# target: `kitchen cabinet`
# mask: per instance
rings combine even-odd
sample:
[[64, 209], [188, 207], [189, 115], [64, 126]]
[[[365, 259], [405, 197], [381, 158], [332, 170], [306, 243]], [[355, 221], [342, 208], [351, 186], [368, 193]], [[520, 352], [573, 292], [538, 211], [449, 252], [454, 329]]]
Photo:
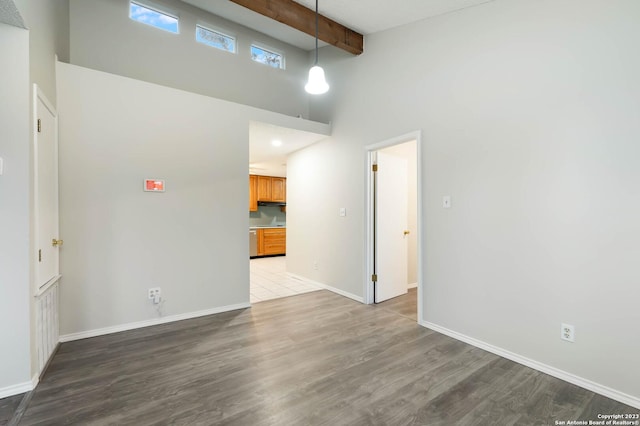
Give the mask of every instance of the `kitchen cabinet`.
[[286, 178], [272, 177], [271, 180], [271, 201], [278, 202], [286, 202]]
[[258, 206], [257, 202], [258, 200], [257, 196], [258, 188], [258, 183], [257, 176], [251, 174], [249, 177], [249, 211], [254, 212], [258, 210]]
[[286, 228], [265, 228], [257, 230], [258, 245], [257, 252], [257, 256], [282, 255], [286, 254]]
[[286, 254], [286, 228], [265, 228], [267, 229], [262, 229], [263, 233], [263, 249], [264, 255], [271, 255]]
[[271, 201], [272, 193], [272, 188], [271, 184], [272, 178], [268, 176], [257, 176], [257, 201]]
[[250, 211], [257, 211], [257, 202], [273, 202], [286, 203], [286, 178], [281, 177], [277, 177], [254, 175], [250, 175], [250, 203], [249, 201]]

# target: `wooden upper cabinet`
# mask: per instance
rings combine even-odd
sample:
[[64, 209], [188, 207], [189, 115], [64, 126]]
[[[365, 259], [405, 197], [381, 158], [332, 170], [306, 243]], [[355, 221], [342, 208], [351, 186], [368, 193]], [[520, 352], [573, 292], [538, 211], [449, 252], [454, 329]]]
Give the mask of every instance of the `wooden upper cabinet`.
[[258, 203], [257, 205], [258, 197], [258, 183], [257, 176], [253, 175], [249, 175], [249, 195], [250, 193], [249, 202], [249, 211], [254, 212], [258, 210]]
[[272, 201], [272, 181], [271, 183], [272, 178], [267, 176], [257, 176], [257, 201]]
[[286, 203], [286, 178], [280, 177], [263, 176], [255, 175], [250, 175], [249, 184], [250, 195], [249, 204], [249, 211], [258, 211], [258, 202], [271, 202]]
[[271, 201], [278, 202], [286, 202], [286, 178], [272, 177], [271, 180]]

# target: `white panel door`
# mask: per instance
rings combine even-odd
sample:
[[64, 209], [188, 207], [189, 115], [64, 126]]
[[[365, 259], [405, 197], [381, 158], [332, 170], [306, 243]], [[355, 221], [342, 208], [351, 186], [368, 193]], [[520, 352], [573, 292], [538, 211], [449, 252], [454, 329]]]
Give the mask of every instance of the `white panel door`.
[[408, 216], [408, 165], [406, 159], [386, 154], [382, 151], [378, 151], [377, 156], [378, 169], [376, 179], [376, 271], [377, 275], [376, 292], [376, 303], [407, 293], [407, 282], [408, 244], [405, 232], [407, 228]]
[[59, 275], [59, 260], [58, 183], [57, 113], [51, 104], [36, 86], [34, 90], [35, 94], [34, 116], [35, 122], [34, 152], [36, 173], [35, 180], [35, 205], [37, 250], [36, 254], [37, 268], [37, 288], [39, 289]]

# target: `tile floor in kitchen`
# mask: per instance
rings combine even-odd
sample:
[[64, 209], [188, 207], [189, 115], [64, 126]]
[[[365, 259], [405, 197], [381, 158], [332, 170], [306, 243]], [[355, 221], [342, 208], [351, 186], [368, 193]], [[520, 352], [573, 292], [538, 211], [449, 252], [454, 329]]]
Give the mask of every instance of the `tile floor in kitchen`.
[[256, 258], [250, 260], [250, 302], [253, 303], [320, 290], [321, 288], [311, 283], [294, 278], [287, 274], [286, 269], [286, 256], [279, 256], [277, 257]]

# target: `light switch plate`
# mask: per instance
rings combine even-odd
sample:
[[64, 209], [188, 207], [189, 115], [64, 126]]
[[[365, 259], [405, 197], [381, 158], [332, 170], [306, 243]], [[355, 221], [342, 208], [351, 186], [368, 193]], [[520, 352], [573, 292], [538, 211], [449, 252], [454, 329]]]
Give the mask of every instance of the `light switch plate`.
[[346, 215], [346, 207], [345, 209], [344, 207], [339, 209], [339, 216], [341, 217], [345, 217]]
[[4, 158], [0, 157], [0, 176], [3, 175], [3, 159]]
[[443, 196], [443, 208], [451, 208], [451, 197], [447, 195], [448, 196]]

